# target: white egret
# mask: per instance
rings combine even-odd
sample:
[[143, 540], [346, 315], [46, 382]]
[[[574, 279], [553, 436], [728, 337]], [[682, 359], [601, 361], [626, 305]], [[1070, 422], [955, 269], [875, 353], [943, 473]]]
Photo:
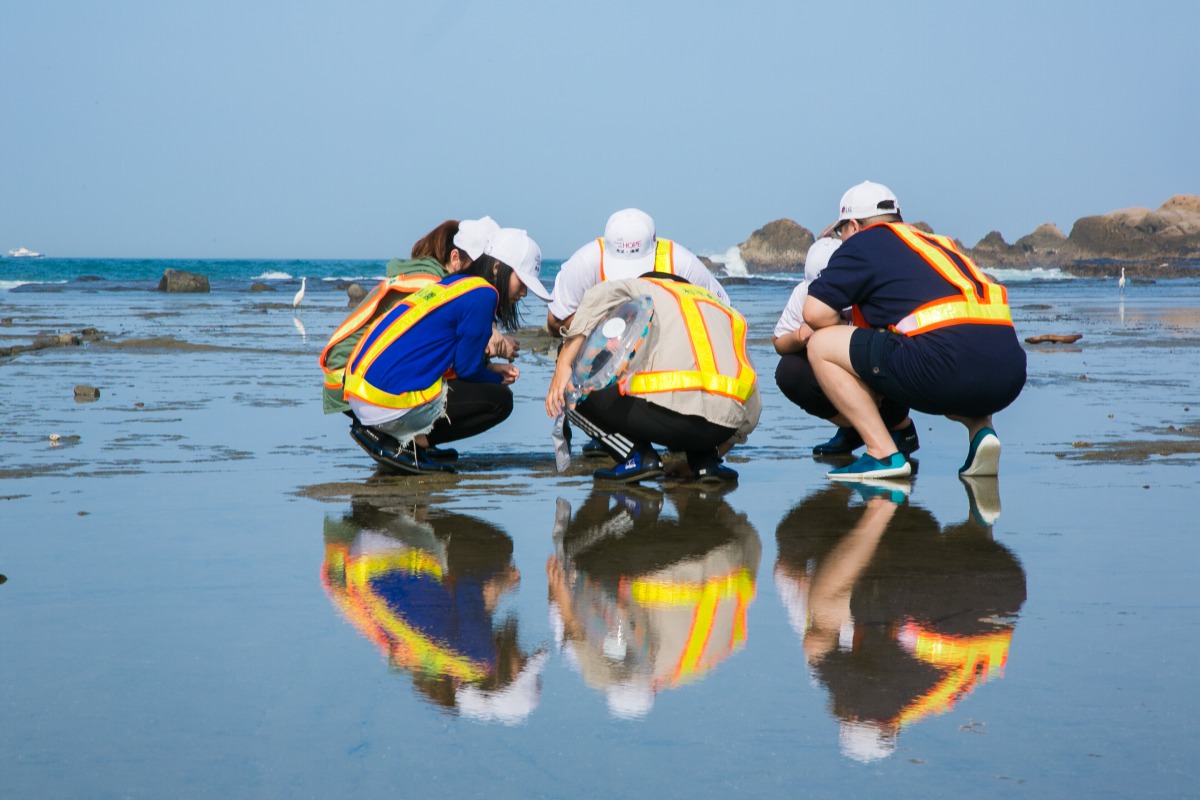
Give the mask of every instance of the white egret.
[[306, 277], [302, 277], [302, 284], [299, 290], [295, 295], [292, 302], [293, 308], [299, 308], [303, 300], [305, 293]]
[[1126, 283], [1125, 270], [1123, 266], [1120, 271], [1120, 275], [1118, 281], [1118, 285], [1119, 289], [1123, 289]]

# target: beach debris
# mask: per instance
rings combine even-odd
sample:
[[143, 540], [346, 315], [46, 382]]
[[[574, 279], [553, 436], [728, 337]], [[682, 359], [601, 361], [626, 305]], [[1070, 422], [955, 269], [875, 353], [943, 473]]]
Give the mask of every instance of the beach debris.
[[1068, 344], [1073, 343], [1083, 338], [1083, 334], [1071, 334], [1067, 335], [1051, 334], [1044, 334], [1040, 335], [1028, 337], [1023, 341], [1030, 344], [1053, 343]]
[[74, 395], [77, 402], [86, 401], [92, 401], [97, 400], [100, 396], [100, 391], [97, 387], [88, 385], [76, 385], [74, 388]]
[[57, 433], [52, 433], [49, 435], [49, 439], [51, 446], [58, 446], [61, 439], [61, 435]]
[[181, 270], [167, 268], [164, 272], [157, 287], [159, 291], [170, 293], [208, 293], [210, 289], [209, 281], [206, 276]]
[[6, 317], [4, 318], [0, 318], [0, 325], [4, 325], [9, 326], [14, 324], [14, 317]]

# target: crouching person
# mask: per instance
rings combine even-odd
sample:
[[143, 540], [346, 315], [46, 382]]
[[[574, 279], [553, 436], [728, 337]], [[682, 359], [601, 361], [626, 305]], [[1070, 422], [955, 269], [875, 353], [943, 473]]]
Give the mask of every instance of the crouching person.
[[[736, 443], [744, 442], [758, 422], [761, 410], [756, 373], [746, 350], [746, 322], [740, 314], [708, 290], [671, 275], [649, 273], [638, 278], [606, 281], [588, 289], [564, 334], [565, 338], [546, 399], [547, 414], [555, 418], [566, 409], [568, 420], [594, 438], [618, 461], [614, 468], [594, 471], [595, 479], [630, 483], [662, 475], [663, 465], [655, 444], [686, 454], [688, 467], [698, 481], [716, 483], [737, 481], [737, 472], [721, 464], [721, 456]], [[588, 336], [619, 306], [643, 296], [650, 297], [655, 315], [633, 369], [608, 387], [591, 393], [571, 409], [566, 394], [571, 389], [573, 366]]]
[[493, 236], [484, 253], [468, 267], [407, 296], [371, 325], [352, 352], [345, 370], [344, 397], [354, 414], [351, 436], [378, 463], [393, 470], [413, 474], [455, 470], [443, 462], [457, 458], [457, 452], [435, 446], [477, 435], [504, 421], [512, 411], [513, 397], [508, 385], [519, 378], [519, 370], [511, 363], [489, 362], [488, 347], [494, 321], [510, 332], [519, 326], [518, 302], [529, 290], [545, 301], [550, 296], [540, 281], [541, 252], [523, 230], [502, 229]]

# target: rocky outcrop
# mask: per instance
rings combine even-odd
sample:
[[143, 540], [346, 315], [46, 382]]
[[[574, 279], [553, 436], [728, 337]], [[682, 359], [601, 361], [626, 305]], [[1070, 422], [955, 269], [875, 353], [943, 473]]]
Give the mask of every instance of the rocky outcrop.
[[1110, 262], [1116, 261], [1135, 266], [1134, 273], [1158, 277], [1167, 277], [1197, 273], [1177, 263], [1200, 260], [1200, 196], [1178, 195], [1169, 199], [1157, 209], [1131, 208], [1079, 219], [1074, 225], [1069, 236], [1064, 236], [1057, 226], [1047, 222], [1009, 246], [998, 232], [989, 233], [968, 253], [983, 267], [1061, 267], [1074, 274], [1092, 276], [1110, 276], [1116, 271]]
[[807, 252], [815, 240], [814, 233], [787, 218], [776, 220], [755, 231], [747, 240], [739, 245], [739, 253], [749, 272], [756, 273], [802, 272]]
[[211, 290], [207, 276], [180, 270], [166, 269], [157, 287], [159, 291], [170, 293], [207, 293]]

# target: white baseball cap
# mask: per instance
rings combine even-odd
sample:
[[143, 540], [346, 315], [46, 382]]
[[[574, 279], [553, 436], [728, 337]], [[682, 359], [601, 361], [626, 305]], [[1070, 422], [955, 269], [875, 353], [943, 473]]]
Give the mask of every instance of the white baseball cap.
[[841, 240], [834, 238], [818, 238], [807, 252], [804, 267], [805, 279], [810, 282], [816, 279], [828, 264], [833, 254], [841, 244]]
[[544, 301], [549, 301], [552, 297], [540, 281], [539, 277], [542, 258], [540, 248], [528, 235], [524, 229], [504, 228], [498, 230], [492, 237], [484, 252], [512, 268], [518, 277], [533, 294]]
[[635, 207], [618, 211], [611, 215], [606, 225], [604, 236], [604, 257], [620, 260], [635, 267], [640, 263], [643, 267], [642, 272], [653, 271], [656, 249], [656, 235], [654, 222], [650, 216]]
[[887, 186], [869, 181], [865, 181], [848, 189], [841, 198], [838, 222], [848, 220], [869, 218], [883, 214], [900, 213], [900, 206], [894, 193]]
[[493, 236], [500, 230], [500, 226], [488, 215], [478, 220], [460, 220], [458, 231], [453, 238], [453, 244], [467, 253], [472, 260], [478, 259], [486, 250], [488, 244]]

